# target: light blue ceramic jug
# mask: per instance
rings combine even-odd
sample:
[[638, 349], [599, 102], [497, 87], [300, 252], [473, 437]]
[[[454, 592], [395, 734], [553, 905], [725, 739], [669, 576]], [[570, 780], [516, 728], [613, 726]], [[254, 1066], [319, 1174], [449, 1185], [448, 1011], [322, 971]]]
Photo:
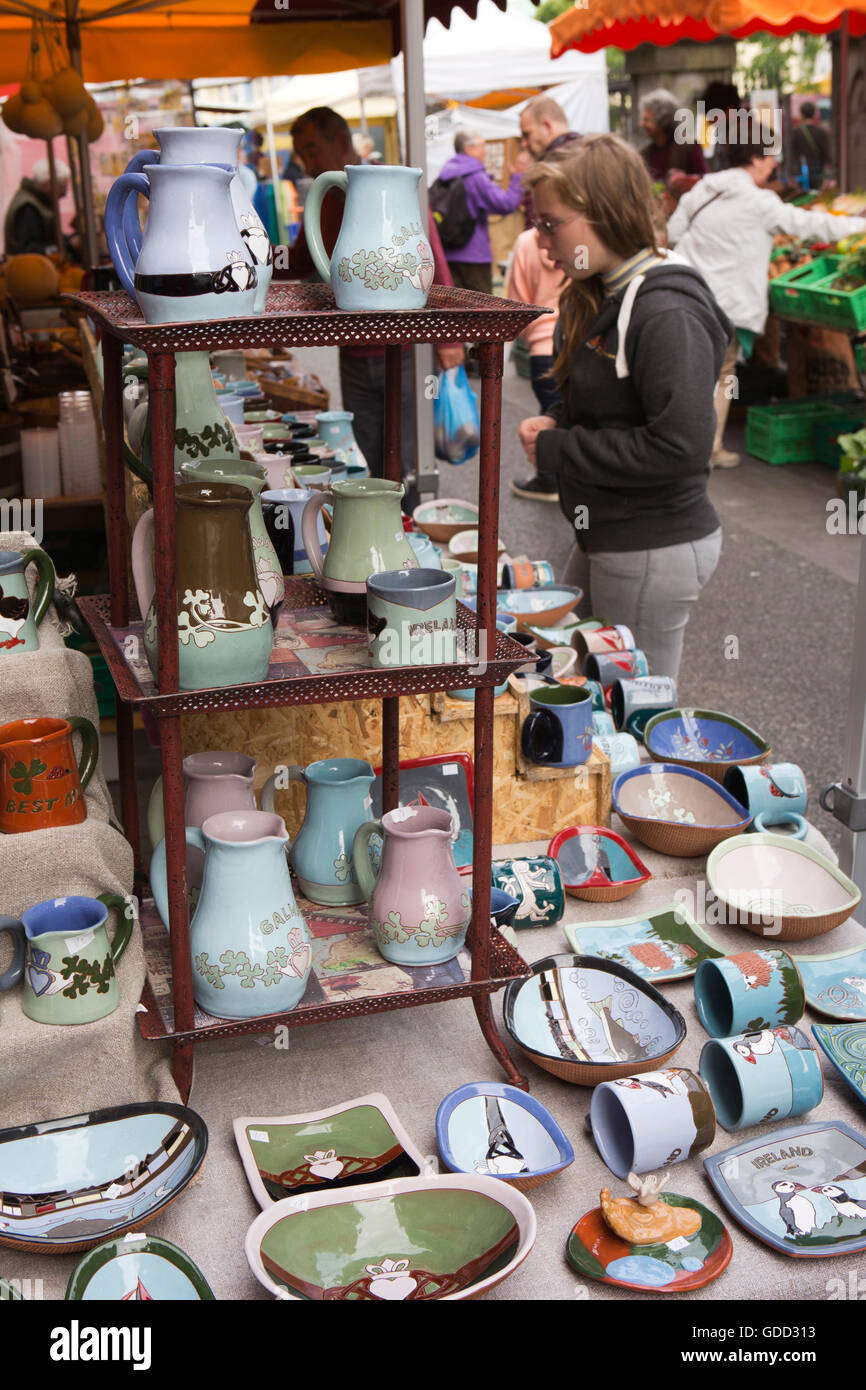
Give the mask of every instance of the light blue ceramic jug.
[[[354, 413], [346, 411], [324, 411], [317, 414], [317, 425], [319, 437], [336, 455], [335, 464], [345, 465], [346, 470], [352, 469], [352, 477], [367, 472], [367, 465], [355, 439], [353, 427]], [[332, 480], [336, 480], [336, 469], [332, 466]], [[349, 476], [347, 471], [342, 476]]]
[[362, 902], [364, 897], [352, 867], [352, 851], [355, 834], [360, 825], [372, 819], [370, 790], [375, 774], [369, 762], [353, 758], [337, 758], [313, 762], [305, 769], [292, 765], [271, 776], [261, 789], [262, 810], [273, 811], [275, 790], [293, 781], [302, 782], [307, 788], [307, 804], [303, 823], [291, 849], [292, 863], [301, 892], [311, 901], [323, 905], [348, 905]]
[[[348, 165], [343, 172], [329, 171], [318, 176], [308, 193], [304, 210], [305, 237], [314, 263], [324, 281], [331, 284], [338, 308], [345, 310], [374, 311], [424, 308], [434, 276], [434, 266], [428, 235], [421, 218], [418, 190], [422, 169], [398, 166]], [[341, 228], [330, 261], [325, 250], [319, 225], [323, 196], [333, 187], [342, 188], [346, 198]]]
[[[200, 829], [186, 827], [186, 842], [204, 851], [204, 873], [199, 897], [190, 925], [194, 999], [205, 1011], [218, 1017], [244, 1019], [293, 1009], [300, 1001], [306, 988], [312, 957], [309, 933], [294, 898], [285, 851], [289, 839], [283, 820], [275, 814], [256, 811], [227, 811], [208, 817]], [[155, 903], [164, 923], [168, 925], [168, 898], [164, 839], [157, 847], [150, 863], [150, 879]]]

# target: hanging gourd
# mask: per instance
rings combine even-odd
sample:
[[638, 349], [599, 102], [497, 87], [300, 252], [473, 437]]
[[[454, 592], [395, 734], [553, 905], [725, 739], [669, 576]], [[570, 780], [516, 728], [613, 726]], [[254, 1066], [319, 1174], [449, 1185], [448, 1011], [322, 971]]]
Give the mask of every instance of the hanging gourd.
[[104, 130], [104, 120], [97, 104], [93, 97], [89, 95], [88, 104], [88, 118], [86, 132], [88, 141], [92, 143], [100, 138]]
[[24, 133], [22, 122], [25, 105], [19, 93], [7, 98], [2, 107], [2, 117], [5, 125], [11, 132], [22, 134]]
[[24, 103], [21, 120], [22, 133], [32, 138], [47, 140], [53, 139], [62, 133], [63, 127], [61, 119], [54, 107], [43, 98], [32, 104]]
[[21, 306], [39, 304], [57, 295], [59, 282], [58, 272], [53, 262], [43, 255], [27, 253], [10, 257], [6, 265], [6, 288], [11, 299]]
[[89, 120], [89, 112], [86, 106], [80, 111], [69, 117], [64, 117], [62, 123], [63, 133], [68, 136], [75, 137], [86, 132]]
[[34, 80], [27, 80], [21, 84], [19, 91], [19, 95], [25, 104], [35, 104], [42, 100], [44, 95], [43, 89], [40, 83]]
[[51, 83], [51, 102], [55, 109], [64, 119], [73, 117], [86, 107], [88, 95], [81, 77], [75, 69], [68, 67], [56, 74]]

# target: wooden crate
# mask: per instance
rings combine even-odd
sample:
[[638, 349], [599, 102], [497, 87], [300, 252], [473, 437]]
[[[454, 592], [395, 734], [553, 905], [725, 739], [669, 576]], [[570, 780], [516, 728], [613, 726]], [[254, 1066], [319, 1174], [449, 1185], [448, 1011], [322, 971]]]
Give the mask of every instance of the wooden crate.
[[[327, 757], [363, 757], [376, 766], [381, 762], [381, 706], [372, 700], [334, 705], [318, 705], [186, 714], [183, 718], [183, 754], [204, 750], [233, 750], [246, 752], [257, 760], [255, 783], [257, 792], [277, 764], [306, 764]], [[572, 824], [610, 824], [610, 773], [608, 759], [594, 751], [589, 764], [555, 779], [530, 779], [518, 775], [514, 758], [519, 718], [518, 701], [507, 692], [494, 702], [493, 843], [504, 844], [549, 838], [559, 829]], [[462, 751], [474, 754], [473, 702], [451, 700], [444, 694], [424, 694], [400, 699], [400, 754], [403, 759]], [[303, 786], [293, 783], [276, 794], [275, 808], [285, 819], [290, 834], [294, 836], [303, 820], [305, 797]]]

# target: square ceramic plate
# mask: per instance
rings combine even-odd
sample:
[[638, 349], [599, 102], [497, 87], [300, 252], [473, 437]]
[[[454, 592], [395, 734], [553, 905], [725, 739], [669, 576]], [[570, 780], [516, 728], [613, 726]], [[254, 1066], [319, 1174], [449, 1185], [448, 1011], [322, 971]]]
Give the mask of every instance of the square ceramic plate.
[[592, 924], [567, 924], [563, 929], [570, 946], [577, 954], [595, 956], [627, 967], [642, 978], [657, 983], [687, 978], [693, 975], [702, 960], [724, 955], [679, 904], [673, 904], [649, 915], [641, 915]]
[[844, 1023], [833, 1025], [812, 1025], [812, 1032], [823, 1051], [861, 1101], [866, 1103], [866, 1023]]
[[808, 1005], [821, 1014], [834, 1019], [866, 1021], [866, 949], [855, 947], [838, 952], [798, 956], [793, 957], [801, 973]]
[[763, 1243], [792, 1257], [826, 1257], [866, 1250], [866, 1137], [840, 1121], [826, 1121], [794, 1126], [742, 1142], [703, 1161], [718, 1196], [736, 1220]]
[[430, 1174], [432, 1168], [407, 1134], [385, 1094], [373, 1093], [321, 1111], [280, 1117], [239, 1117], [233, 1121], [235, 1137], [248, 1181], [261, 1207], [266, 1209], [285, 1197], [331, 1191], [341, 1188]]

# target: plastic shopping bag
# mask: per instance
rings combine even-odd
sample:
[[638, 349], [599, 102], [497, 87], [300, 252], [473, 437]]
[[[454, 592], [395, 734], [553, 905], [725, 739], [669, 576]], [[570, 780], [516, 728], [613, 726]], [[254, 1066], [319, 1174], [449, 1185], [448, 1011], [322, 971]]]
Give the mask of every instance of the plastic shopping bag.
[[465, 463], [478, 452], [480, 445], [480, 420], [476, 398], [471, 389], [464, 367], [460, 365], [439, 373], [437, 396], [434, 403], [434, 437], [436, 457], [456, 465]]

